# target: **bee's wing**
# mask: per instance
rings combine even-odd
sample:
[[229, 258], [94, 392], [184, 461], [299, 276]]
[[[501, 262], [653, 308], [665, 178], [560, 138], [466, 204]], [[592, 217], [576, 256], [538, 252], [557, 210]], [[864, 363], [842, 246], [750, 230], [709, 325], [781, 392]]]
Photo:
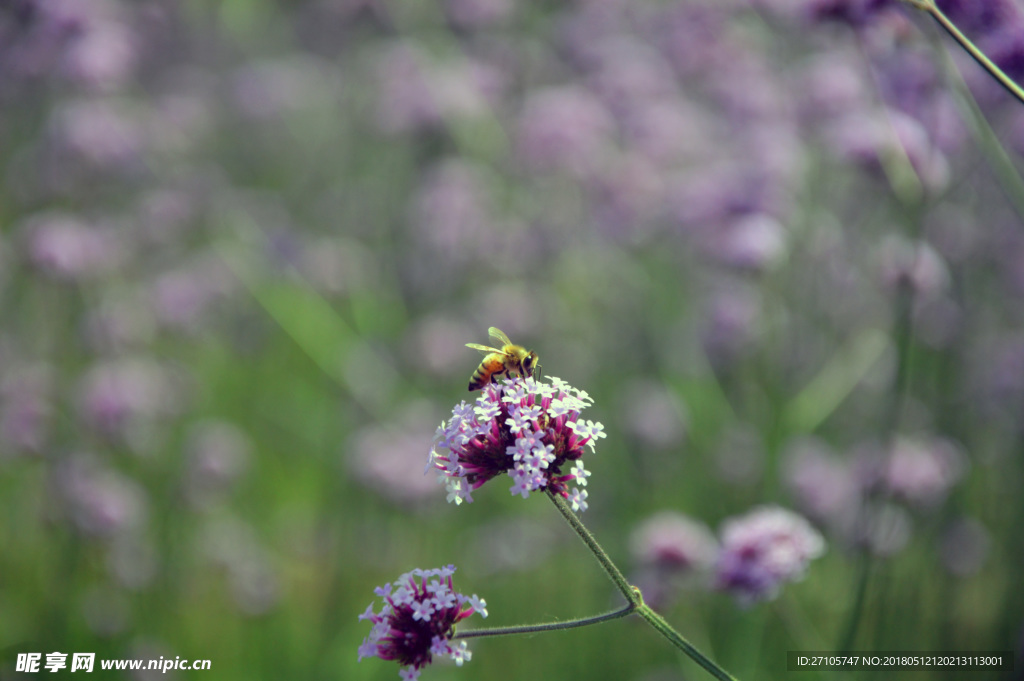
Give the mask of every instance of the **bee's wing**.
[[489, 327], [489, 333], [490, 337], [499, 342], [501, 346], [512, 345], [512, 344], [507, 335], [499, 329], [495, 327]]
[[490, 354], [495, 353], [499, 354], [504, 355], [505, 353], [498, 349], [478, 344], [472, 343], [467, 343], [466, 346], [472, 349], [475, 349], [485, 354]]

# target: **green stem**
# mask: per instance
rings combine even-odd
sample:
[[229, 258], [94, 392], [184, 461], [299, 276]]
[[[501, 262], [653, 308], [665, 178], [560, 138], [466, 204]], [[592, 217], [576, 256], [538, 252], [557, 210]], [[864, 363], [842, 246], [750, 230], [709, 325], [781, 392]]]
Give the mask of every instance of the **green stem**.
[[640, 607], [643, 603], [639, 590], [632, 586], [606, 553], [590, 532], [582, 523], [572, 510], [564, 498], [548, 489], [546, 494], [568, 523], [596, 557], [608, 576], [627, 600], [636, 607]]
[[1024, 217], [1024, 184], [1012, 161], [991, 127], [947, 51], [942, 49], [937, 39], [933, 43], [953, 89], [953, 94], [965, 120], [970, 127], [985, 158], [1010, 202], [1018, 215]]
[[662, 617], [645, 604], [638, 609], [637, 613], [676, 647], [682, 651], [713, 676], [721, 681], [737, 681], [733, 676], [708, 658], [682, 636]]
[[909, 4], [927, 13], [983, 68], [1012, 95], [1024, 104], [1024, 90], [1011, 79], [976, 46], [971, 40], [967, 38], [945, 14], [939, 9], [933, 0], [903, 0]]
[[506, 627], [483, 629], [478, 629], [457, 633], [451, 638], [455, 639], [534, 633], [548, 631], [568, 629], [591, 625], [624, 617], [637, 610], [637, 606], [633, 603], [629, 603], [621, 609], [596, 616], [543, 624], [510, 626]]
[[630, 603], [629, 607], [644, 619], [678, 649], [683, 652], [720, 681], [737, 681], [734, 677], [707, 657], [680, 634], [662, 617], [643, 602], [642, 594], [639, 589], [631, 585], [590, 532], [573, 512], [564, 498], [548, 489], [547, 493], [552, 502], [577, 534], [596, 557], [608, 576]]

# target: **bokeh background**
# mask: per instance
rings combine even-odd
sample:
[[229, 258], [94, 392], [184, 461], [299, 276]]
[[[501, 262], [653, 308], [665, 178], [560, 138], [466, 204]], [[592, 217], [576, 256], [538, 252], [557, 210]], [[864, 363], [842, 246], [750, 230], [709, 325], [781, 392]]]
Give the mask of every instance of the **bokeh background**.
[[[397, 679], [395, 664], [355, 658], [373, 588], [413, 568], [457, 564], [456, 588], [486, 597], [493, 626], [593, 615], [618, 604], [612, 586], [544, 497], [512, 498], [498, 479], [457, 508], [423, 469], [436, 426], [460, 399], [479, 355], [464, 347], [495, 325], [540, 354], [545, 371], [588, 391], [608, 434], [592, 458], [586, 522], [674, 625], [741, 679], [784, 679], [786, 650], [833, 650], [849, 639], [857, 650], [1021, 650], [1023, 619], [1024, 232], [1019, 152], [1024, 148], [1024, 110], [919, 13], [894, 3], [845, 0], [290, 1], [254, 0], [5, 0], [0, 8], [0, 678], [13, 678], [16, 652], [96, 652], [99, 658], [210, 658], [213, 671], [169, 673], [165, 678], [270, 679]], [[540, 636], [476, 640], [465, 668], [438, 662], [422, 679], [624, 679], [650, 681], [709, 678], [637, 620]], [[773, 600], [747, 606], [713, 587], [713, 561], [679, 561], [656, 514], [679, 512], [716, 535], [724, 521], [770, 503], [804, 514], [826, 538], [828, 551]], [[944, 2], [952, 18], [1015, 77], [1024, 67], [1024, 24], [1018, 3]], [[890, 673], [922, 680], [966, 677], [952, 671]]]

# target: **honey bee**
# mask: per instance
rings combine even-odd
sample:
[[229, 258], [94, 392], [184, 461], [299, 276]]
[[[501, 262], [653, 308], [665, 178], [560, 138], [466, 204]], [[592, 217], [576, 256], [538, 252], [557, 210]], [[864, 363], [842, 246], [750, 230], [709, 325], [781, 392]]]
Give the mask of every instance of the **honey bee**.
[[541, 370], [537, 354], [521, 346], [512, 344], [507, 335], [495, 327], [489, 327], [489, 336], [500, 344], [500, 349], [472, 343], [466, 343], [467, 347], [484, 352], [485, 356], [471, 377], [469, 384], [469, 391], [473, 391], [483, 388], [488, 382], [496, 382], [498, 377], [504, 374], [531, 377], [535, 371]]

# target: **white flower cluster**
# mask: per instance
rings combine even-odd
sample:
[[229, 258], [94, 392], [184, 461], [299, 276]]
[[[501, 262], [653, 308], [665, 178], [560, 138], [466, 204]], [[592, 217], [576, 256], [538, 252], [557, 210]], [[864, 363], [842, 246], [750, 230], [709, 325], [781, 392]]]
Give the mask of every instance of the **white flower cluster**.
[[[593, 452], [596, 440], [606, 437], [602, 423], [579, 419], [580, 413], [593, 402], [586, 391], [574, 388], [557, 377], [548, 377], [549, 384], [530, 378], [505, 379], [501, 384], [486, 386], [474, 404], [461, 403], [453, 409], [452, 418], [438, 427], [427, 465], [440, 471], [439, 481], [447, 487], [449, 503], [472, 502], [471, 491], [499, 473], [506, 473], [514, 480], [509, 492], [526, 497], [533, 491], [570, 479], [585, 487], [589, 475], [579, 458], [584, 444]], [[587, 492], [575, 488], [567, 495], [575, 510], [585, 510]], [[573, 468], [568, 476], [556, 479], [552, 463], [573, 459]]]
[[[466, 596], [454, 590], [452, 580], [456, 568], [450, 565], [442, 568], [424, 570], [419, 568], [404, 574], [393, 582], [373, 590], [384, 602], [379, 612], [375, 611], [372, 602], [358, 619], [370, 621], [373, 625], [359, 649], [359, 658], [376, 656], [386, 659], [416, 658], [420, 663], [407, 665], [400, 672], [403, 679], [411, 680], [419, 677], [419, 666], [435, 655], [447, 655], [460, 666], [472, 656], [464, 641], [453, 646], [448, 637], [454, 624], [475, 612], [487, 618], [486, 602], [475, 594]], [[423, 634], [422, 630], [408, 631], [409, 613], [413, 622], [423, 622], [432, 634], [429, 640], [417, 641]]]

